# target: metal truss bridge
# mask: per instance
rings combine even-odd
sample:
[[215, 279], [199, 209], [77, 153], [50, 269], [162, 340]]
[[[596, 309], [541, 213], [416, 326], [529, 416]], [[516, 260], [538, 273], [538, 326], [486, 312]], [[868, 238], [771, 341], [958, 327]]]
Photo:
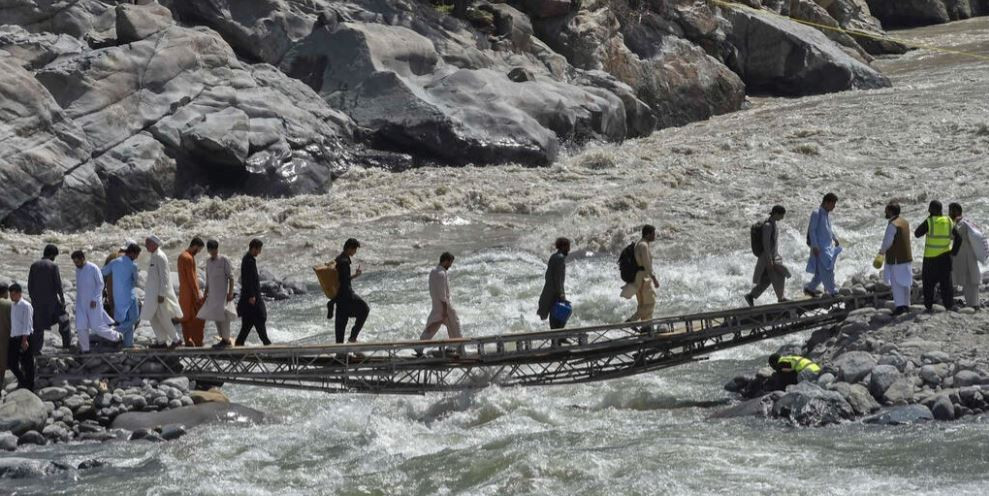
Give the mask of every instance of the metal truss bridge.
[[414, 394], [479, 389], [495, 384], [503, 386], [530, 386], [583, 383], [613, 379], [663, 369], [701, 359], [715, 351], [798, 332], [833, 326], [857, 308], [878, 306], [891, 296], [886, 292], [830, 298], [801, 300], [749, 308], [658, 318], [652, 321], [451, 340], [388, 342], [341, 345], [234, 347], [222, 350], [207, 348], [150, 349], [80, 355], [59, 354], [39, 356], [39, 368], [56, 371], [48, 379], [113, 378], [163, 378], [181, 375], [199, 381], [314, 390], [337, 393]]

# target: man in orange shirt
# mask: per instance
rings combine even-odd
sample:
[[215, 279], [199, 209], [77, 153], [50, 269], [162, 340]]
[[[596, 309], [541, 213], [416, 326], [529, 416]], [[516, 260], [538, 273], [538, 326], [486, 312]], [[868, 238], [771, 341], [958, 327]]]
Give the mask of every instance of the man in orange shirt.
[[183, 338], [186, 346], [194, 346], [199, 347], [203, 345], [205, 321], [197, 318], [196, 316], [202, 304], [202, 295], [200, 291], [195, 257], [205, 245], [202, 239], [198, 237], [192, 239], [188, 248], [179, 255], [177, 268], [179, 279], [179, 301], [184, 317], [181, 321]]

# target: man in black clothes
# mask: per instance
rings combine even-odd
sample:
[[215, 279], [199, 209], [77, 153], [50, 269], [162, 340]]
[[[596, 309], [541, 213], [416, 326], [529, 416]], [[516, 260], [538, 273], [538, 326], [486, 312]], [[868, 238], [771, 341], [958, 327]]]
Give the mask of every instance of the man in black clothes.
[[68, 316], [65, 310], [65, 302], [62, 284], [58, 267], [54, 261], [59, 252], [56, 246], [49, 244], [44, 249], [42, 259], [33, 263], [30, 267], [27, 286], [34, 310], [33, 320], [34, 330], [30, 337], [31, 343], [31, 348], [35, 355], [40, 354], [44, 343], [44, 333], [57, 322], [62, 340], [62, 346], [68, 348], [71, 342], [71, 336]]
[[335, 259], [339, 282], [337, 294], [333, 301], [336, 307], [335, 325], [336, 343], [343, 343], [347, 325], [349, 318], [355, 318], [355, 322], [350, 335], [348, 342], [353, 343], [357, 342], [357, 337], [363, 326], [369, 314], [369, 308], [366, 302], [355, 293], [352, 287], [352, 280], [363, 274], [360, 265], [352, 274], [351, 267], [351, 258], [356, 254], [360, 244], [356, 239], [351, 238], [345, 241], [342, 253]]
[[933, 306], [935, 299], [935, 289], [939, 287], [945, 309], [950, 311], [954, 306], [954, 288], [952, 280], [952, 246], [956, 233], [951, 219], [943, 214], [943, 206], [938, 200], [932, 200], [929, 205], [929, 216], [926, 221], [919, 224], [914, 233], [917, 238], [926, 237], [922, 269], [922, 286], [924, 305], [928, 313], [933, 312]]
[[262, 251], [263, 243], [260, 239], [255, 238], [250, 241], [248, 251], [242, 259], [241, 268], [241, 291], [237, 306], [237, 311], [242, 320], [242, 327], [235, 341], [236, 346], [243, 346], [252, 328], [256, 328], [260, 340], [266, 346], [271, 344], [266, 332], [266, 307], [261, 293], [260, 280], [256, 259]]
[[565, 327], [565, 322], [558, 321], [552, 314], [552, 308], [557, 302], [566, 301], [565, 289], [566, 267], [566, 260], [571, 248], [571, 243], [569, 239], [562, 237], [556, 240], [555, 245], [556, 251], [549, 259], [545, 276], [545, 283], [538, 302], [537, 315], [543, 320], [549, 319], [550, 329], [560, 329]]

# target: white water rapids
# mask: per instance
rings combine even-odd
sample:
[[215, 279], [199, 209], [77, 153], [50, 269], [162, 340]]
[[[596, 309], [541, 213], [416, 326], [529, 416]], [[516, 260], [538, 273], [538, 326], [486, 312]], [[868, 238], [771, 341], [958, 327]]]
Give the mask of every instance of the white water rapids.
[[[655, 251], [660, 276], [659, 313], [670, 314], [738, 306], [752, 279], [747, 227], [777, 202], [788, 207], [783, 254], [794, 275], [787, 290], [794, 293], [806, 279], [803, 234], [809, 214], [828, 190], [841, 197], [832, 219], [846, 248], [838, 266], [838, 282], [868, 270], [883, 230], [882, 208], [891, 198], [900, 200], [909, 221], [921, 220], [929, 199], [962, 202], [976, 221], [989, 225], [989, 62], [961, 55], [921, 50], [877, 63], [895, 82], [891, 89], [794, 99], [754, 99], [751, 109], [622, 143], [588, 147], [552, 167], [426, 168], [397, 174], [357, 169], [338, 181], [329, 195], [277, 200], [249, 198], [168, 202], [157, 211], [134, 215], [90, 232], [33, 236], [0, 232], [1, 273], [22, 280], [45, 242], [104, 254], [123, 240], [157, 232], [173, 260], [192, 235], [220, 238], [222, 248], [235, 260], [251, 236], [267, 240], [259, 264], [283, 275], [310, 278], [310, 265], [333, 257], [347, 236], [364, 243], [357, 259], [369, 273], [354, 285], [372, 306], [364, 340], [410, 339], [419, 334], [429, 309], [426, 275], [444, 249], [459, 256], [449, 276], [466, 334], [495, 334], [543, 328], [534, 311], [552, 241], [562, 235], [575, 239], [576, 255], [568, 266], [568, 294], [575, 303], [574, 325], [619, 321], [632, 312], [634, 304], [618, 297], [615, 254], [645, 221], [660, 228]], [[707, 416], [731, 397], [721, 386], [734, 375], [755, 370], [783, 339], [717, 353], [705, 362], [601, 384], [525, 389], [491, 388], [475, 394], [408, 397], [341, 395], [229, 386], [224, 389], [233, 400], [266, 412], [272, 419], [262, 426], [231, 425], [200, 427], [176, 442], [56, 445], [17, 452], [23, 456], [75, 461], [98, 456], [111, 466], [43, 480], [1, 480], [0, 491], [27, 494], [277, 494], [574, 494], [984, 494], [989, 480], [988, 425], [964, 422], [877, 429], [859, 424], [801, 430], [759, 419], [706, 420]], [[331, 335], [320, 297], [311, 295], [270, 304], [269, 333], [276, 342]], [[923, 43], [989, 56], [989, 17], [896, 34]]]

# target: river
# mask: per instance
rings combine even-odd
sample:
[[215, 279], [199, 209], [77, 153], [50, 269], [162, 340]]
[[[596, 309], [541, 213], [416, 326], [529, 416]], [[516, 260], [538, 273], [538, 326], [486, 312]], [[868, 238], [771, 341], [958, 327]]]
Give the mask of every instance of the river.
[[[552, 167], [424, 168], [398, 174], [353, 169], [325, 196], [272, 200], [245, 198], [169, 202], [156, 211], [134, 215], [90, 232], [33, 236], [0, 232], [0, 242], [9, 250], [0, 265], [3, 274], [17, 276], [45, 242], [104, 253], [121, 240], [158, 232], [172, 258], [192, 234], [219, 238], [233, 259], [253, 235], [267, 239], [259, 264], [287, 276], [309, 277], [312, 264], [332, 257], [346, 236], [358, 237], [365, 246], [357, 257], [368, 273], [354, 285], [373, 307], [364, 340], [410, 339], [418, 335], [427, 314], [426, 275], [442, 250], [459, 256], [449, 276], [467, 335], [526, 331], [544, 327], [534, 312], [552, 239], [563, 234], [574, 239], [576, 249], [568, 268], [568, 292], [575, 305], [574, 325], [620, 321], [633, 312], [634, 303], [619, 298], [615, 255], [644, 221], [657, 225], [660, 235], [654, 250], [660, 281], [658, 311], [669, 314], [739, 306], [749, 286], [754, 259], [748, 252], [747, 227], [777, 202], [789, 207], [782, 238], [784, 256], [795, 274], [787, 289], [793, 294], [805, 280], [803, 235], [809, 213], [829, 189], [841, 197], [833, 218], [846, 250], [839, 262], [838, 281], [866, 271], [882, 235], [882, 206], [892, 198], [902, 201], [906, 218], [919, 221], [930, 198], [962, 202], [976, 221], [989, 222], [986, 173], [989, 159], [989, 62], [965, 55], [923, 49], [877, 63], [894, 80], [892, 89], [793, 99], [753, 98], [750, 109], [620, 144], [596, 145], [571, 154]], [[100, 457], [110, 466], [43, 480], [1, 480], [0, 491], [22, 494], [284, 495], [499, 494], [984, 494], [989, 480], [988, 425], [966, 421], [891, 428], [850, 424], [814, 430], [757, 419], [707, 420], [709, 415], [732, 398], [721, 387], [735, 374], [755, 370], [781, 343], [803, 339], [797, 335], [717, 353], [702, 362], [630, 378], [591, 385], [504, 389], [493, 387], [476, 393], [404, 397], [341, 395], [232, 386], [224, 388], [232, 400], [266, 412], [270, 420], [259, 426], [231, 424], [198, 428], [175, 442], [56, 445], [19, 451], [24, 456], [73, 461]], [[270, 305], [269, 334], [276, 342], [330, 339], [321, 296], [311, 295]], [[915, 42], [989, 56], [989, 17], [894, 33]]]

